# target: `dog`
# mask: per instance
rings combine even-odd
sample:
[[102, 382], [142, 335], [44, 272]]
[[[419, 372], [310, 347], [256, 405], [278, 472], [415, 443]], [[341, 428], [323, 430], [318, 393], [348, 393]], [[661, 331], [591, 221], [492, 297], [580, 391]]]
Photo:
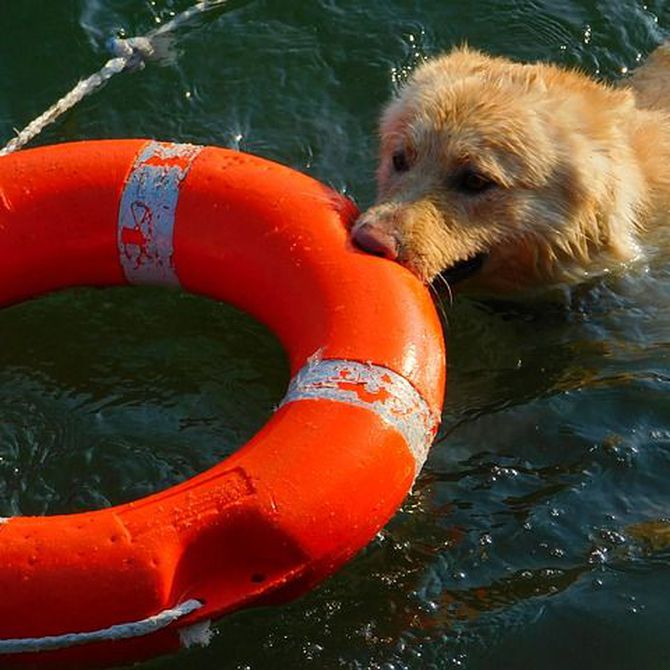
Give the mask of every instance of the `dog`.
[[380, 121], [381, 157], [377, 173], [378, 193], [377, 202], [357, 219], [351, 232], [354, 243], [365, 251], [397, 261], [428, 283], [439, 276], [462, 289], [507, 294], [547, 285], [576, 282], [641, 256], [642, 241], [665, 222], [670, 204], [670, 43], [657, 47], [645, 64], [617, 86], [599, 82], [580, 72], [545, 63], [523, 64], [463, 47], [420, 65], [386, 108]]

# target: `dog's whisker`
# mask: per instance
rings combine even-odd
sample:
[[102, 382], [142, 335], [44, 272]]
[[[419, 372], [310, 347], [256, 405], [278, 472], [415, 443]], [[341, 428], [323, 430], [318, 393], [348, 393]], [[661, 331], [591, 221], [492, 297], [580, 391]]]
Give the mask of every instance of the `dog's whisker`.
[[443, 303], [440, 295], [436, 288], [432, 284], [428, 284], [428, 287], [442, 324], [444, 331], [447, 332], [450, 328], [450, 326], [447, 312]]
[[454, 303], [454, 298], [452, 289], [450, 284], [446, 278], [443, 275], [439, 274], [435, 277], [446, 289], [449, 300], [449, 307], [452, 308]]

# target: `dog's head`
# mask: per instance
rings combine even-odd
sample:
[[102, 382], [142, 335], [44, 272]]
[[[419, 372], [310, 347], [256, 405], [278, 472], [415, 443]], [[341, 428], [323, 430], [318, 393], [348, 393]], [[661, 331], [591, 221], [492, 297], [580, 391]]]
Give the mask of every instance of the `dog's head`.
[[[630, 94], [598, 84], [581, 75], [546, 65], [522, 65], [463, 48], [421, 66], [383, 113], [381, 124], [381, 159], [378, 171], [378, 202], [358, 219], [351, 234], [362, 249], [399, 261], [428, 283], [440, 273], [451, 283], [467, 278], [470, 285], [496, 290], [513, 290], [563, 278], [571, 272], [584, 272], [598, 251], [610, 245], [612, 253], [626, 255], [639, 202], [642, 182], [620, 123], [633, 104]], [[624, 162], [624, 172], [615, 165]]]

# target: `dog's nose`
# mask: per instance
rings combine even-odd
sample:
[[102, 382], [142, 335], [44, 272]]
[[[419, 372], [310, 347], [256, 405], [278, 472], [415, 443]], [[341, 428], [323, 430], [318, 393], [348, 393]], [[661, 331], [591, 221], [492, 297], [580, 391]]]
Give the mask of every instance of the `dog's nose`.
[[363, 250], [374, 255], [383, 257], [392, 260], [398, 259], [399, 247], [397, 238], [393, 235], [379, 228], [367, 223], [355, 227], [352, 232], [352, 236], [356, 245]]

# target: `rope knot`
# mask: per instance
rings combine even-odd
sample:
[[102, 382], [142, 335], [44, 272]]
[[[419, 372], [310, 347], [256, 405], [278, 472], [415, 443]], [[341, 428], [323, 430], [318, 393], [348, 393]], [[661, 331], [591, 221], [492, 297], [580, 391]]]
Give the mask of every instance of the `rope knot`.
[[155, 51], [150, 39], [147, 37], [138, 36], [129, 38], [112, 38], [110, 45], [111, 50], [115, 56], [122, 58], [126, 61], [125, 70], [133, 71], [144, 68], [145, 64], [149, 60], [155, 55]]
[[198, 0], [195, 4], [145, 36], [137, 36], [129, 38], [113, 38], [106, 44], [114, 57], [109, 59], [100, 70], [77, 83], [74, 88], [38, 117], [32, 121], [3, 147], [0, 146], [0, 157], [20, 149], [33, 139], [47, 126], [55, 121], [89, 94], [101, 88], [107, 81], [120, 72], [140, 70], [151, 60], [160, 60], [166, 62], [171, 62], [172, 33], [191, 22], [197, 16], [213, 9], [223, 7], [230, 0]]

